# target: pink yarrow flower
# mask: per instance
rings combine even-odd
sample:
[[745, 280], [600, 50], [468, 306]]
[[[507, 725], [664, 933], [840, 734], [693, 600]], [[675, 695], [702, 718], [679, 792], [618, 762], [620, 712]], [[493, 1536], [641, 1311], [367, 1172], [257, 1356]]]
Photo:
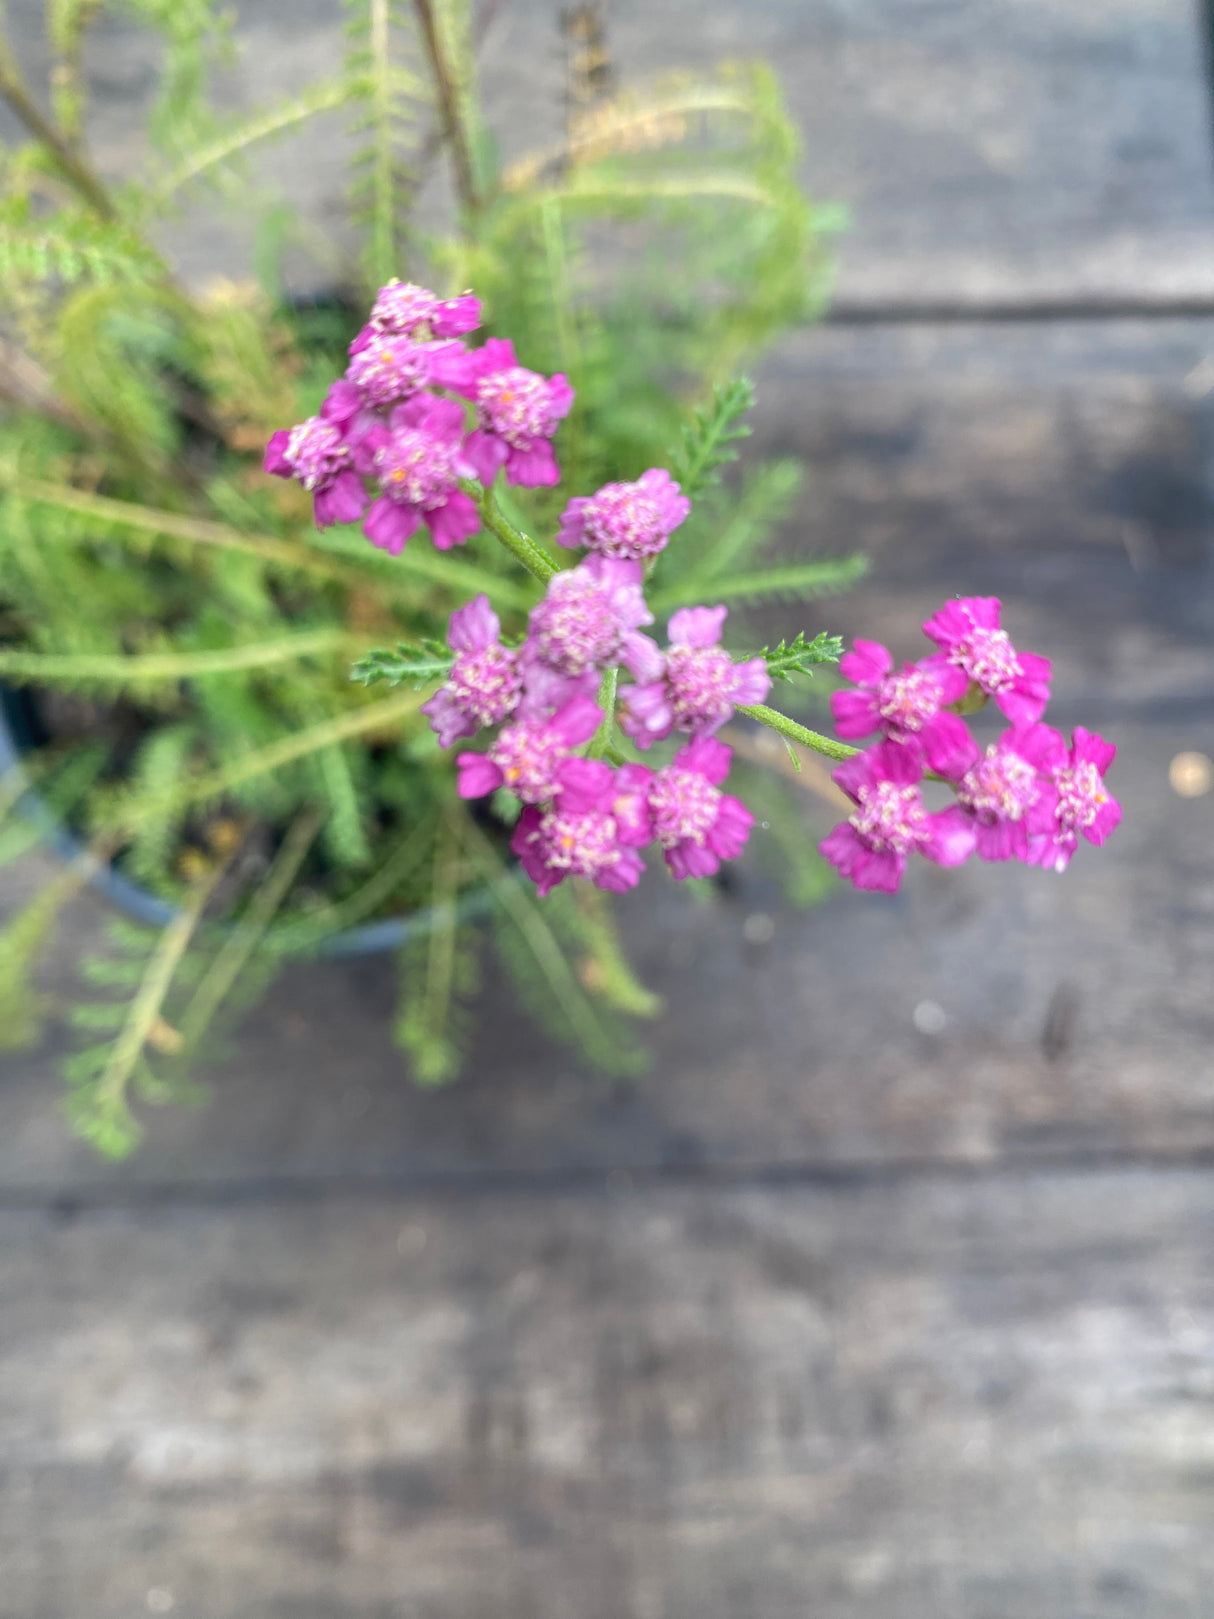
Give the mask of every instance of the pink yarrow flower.
[[500, 645], [500, 622], [483, 593], [451, 615], [448, 640], [457, 654], [447, 680], [422, 707], [443, 748], [450, 747], [458, 738], [474, 735], [481, 728], [501, 723], [515, 712], [522, 692], [522, 676], [518, 651]]
[[367, 444], [373, 447], [373, 466], [382, 494], [370, 507], [363, 530], [374, 545], [397, 556], [422, 521], [429, 526], [434, 543], [441, 550], [466, 541], [480, 526], [475, 502], [458, 488], [458, 480], [472, 473], [461, 452], [463, 412], [457, 402], [426, 395], [408, 401], [392, 410], [387, 427], [374, 428], [367, 436]]
[[368, 499], [356, 466], [354, 449], [347, 436], [348, 418], [342, 417], [327, 398], [320, 415], [312, 417], [290, 429], [275, 432], [269, 440], [263, 462], [264, 470], [278, 476], [295, 479], [314, 496], [314, 514], [317, 527], [322, 529], [333, 524], [358, 521], [366, 508]]
[[976, 833], [958, 806], [931, 814], [923, 806], [919, 784], [924, 771], [917, 750], [887, 740], [844, 762], [831, 775], [858, 806], [848, 821], [835, 828], [819, 845], [820, 853], [859, 888], [893, 893], [898, 890], [909, 854], [917, 852], [944, 866], [960, 865], [975, 848]]
[[574, 392], [562, 373], [547, 378], [518, 364], [510, 339], [489, 339], [482, 348], [468, 354], [448, 374], [447, 385], [476, 402], [478, 425], [467, 439], [466, 454], [482, 484], [490, 486], [503, 466], [509, 483], [526, 487], [551, 486], [559, 483], [560, 475], [551, 442], [558, 425], [572, 407]]
[[590, 740], [603, 718], [603, 712], [592, 699], [580, 695], [571, 699], [549, 719], [520, 721], [503, 729], [486, 754], [464, 753], [457, 757], [459, 795], [466, 799], [482, 797], [506, 785], [526, 804], [541, 804], [557, 796], [562, 790], [561, 768], [570, 758], [572, 749]]
[[644, 599], [640, 564], [593, 555], [575, 568], [556, 574], [549, 583], [544, 600], [530, 614], [527, 647], [527, 659], [537, 659], [562, 676], [577, 677], [621, 662], [637, 679], [655, 675], [662, 669], [662, 655], [654, 642], [639, 632], [639, 626], [654, 622]]
[[1001, 604], [997, 598], [969, 598], [947, 603], [922, 626], [925, 634], [942, 648], [942, 652], [924, 661], [924, 665], [951, 665], [962, 669], [972, 683], [991, 698], [1011, 722], [1026, 724], [1039, 720], [1049, 698], [1050, 660], [1015, 650], [1006, 632], [999, 627]]
[[1109, 794], [1104, 778], [1116, 755], [1115, 745], [1081, 727], [1076, 727], [1069, 750], [1061, 734], [1042, 724], [1033, 728], [1032, 749], [1037, 763], [1052, 782], [1057, 794], [1054, 825], [1042, 836], [1030, 838], [1028, 863], [1063, 872], [1077, 849], [1080, 834], [1095, 846], [1101, 846], [1122, 821], [1121, 805]]
[[543, 897], [569, 875], [585, 877], [603, 889], [620, 894], [635, 886], [644, 868], [637, 850], [653, 839], [653, 825], [648, 800], [653, 773], [641, 765], [626, 765], [615, 771], [599, 760], [571, 759], [559, 768], [560, 791], [554, 804], [545, 810], [533, 805], [525, 806], [515, 830], [511, 848]]
[[557, 541], [565, 548], [585, 547], [604, 556], [639, 560], [659, 554], [665, 547], [672, 532], [685, 520], [691, 509], [689, 500], [681, 494], [679, 485], [663, 469], [649, 469], [635, 482], [608, 483], [591, 496], [571, 498], [561, 517]]
[[755, 818], [740, 800], [719, 790], [730, 769], [731, 749], [713, 737], [698, 737], [676, 753], [671, 764], [656, 773], [648, 795], [655, 836], [661, 845], [668, 868], [677, 879], [714, 875], [723, 860], [738, 857], [745, 845]]
[[964, 768], [974, 751], [966, 723], [957, 715], [943, 711], [947, 705], [958, 702], [968, 689], [969, 676], [953, 662], [907, 665], [895, 672], [891, 653], [878, 643], [857, 639], [852, 650], [840, 659], [840, 672], [862, 689], [832, 693], [830, 701], [837, 732], [842, 739], [855, 740], [881, 730], [892, 741], [921, 748], [933, 770], [949, 776]]
[[376, 334], [399, 334], [418, 341], [462, 336], [476, 329], [481, 321], [481, 301], [470, 292], [445, 301], [426, 288], [394, 278], [379, 290], [367, 324], [350, 347], [351, 355], [362, 351]]
[[977, 855], [989, 861], [1027, 860], [1031, 838], [1048, 833], [1055, 825], [1058, 800], [1057, 786], [1038, 768], [1042, 753], [1042, 733], [1050, 730], [1046, 726], [1013, 727], [983, 752], [973, 748], [970, 762], [955, 785], [958, 802], [975, 830]]
[[[466, 357], [463, 343], [458, 341], [415, 342], [405, 335], [366, 328], [352, 347], [344, 380], [357, 389], [364, 406], [387, 407], [409, 399], [430, 386], [448, 386], [463, 373], [461, 369]], [[366, 341], [360, 339], [369, 331]]]
[[662, 677], [623, 690], [621, 727], [642, 750], [677, 730], [708, 737], [730, 718], [736, 705], [762, 703], [771, 687], [765, 660], [760, 657], [736, 664], [718, 643], [727, 611], [725, 606], [687, 608], [673, 614], [669, 624], [669, 641]]

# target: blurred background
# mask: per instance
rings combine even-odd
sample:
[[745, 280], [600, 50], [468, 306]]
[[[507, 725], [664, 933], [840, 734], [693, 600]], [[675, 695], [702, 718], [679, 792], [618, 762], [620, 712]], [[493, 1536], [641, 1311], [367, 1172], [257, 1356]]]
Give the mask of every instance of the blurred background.
[[[1083, 848], [1066, 878], [987, 865], [917, 871], [896, 899], [842, 892], [805, 914], [750, 860], [715, 907], [652, 880], [622, 918], [642, 976], [668, 1000], [648, 1075], [605, 1081], [540, 1035], [494, 979], [465, 1080], [434, 1093], [409, 1086], [387, 1032], [395, 969], [380, 957], [293, 967], [214, 1071], [205, 1107], [153, 1115], [139, 1155], [106, 1167], [64, 1130], [51, 1051], [0, 1063], [0, 1613], [8, 1619], [108, 1619], [142, 1613], [332, 1619], [923, 1619], [1214, 1614], [1214, 864], [1214, 589], [1210, 569], [1214, 434], [1214, 178], [1206, 15], [1195, 0], [746, 0], [611, 0], [601, 14], [619, 78], [745, 54], [773, 63], [804, 136], [807, 187], [847, 210], [829, 319], [786, 340], [759, 371], [753, 452], [804, 456], [810, 475], [785, 546], [869, 552], [870, 577], [846, 597], [814, 606], [811, 628], [866, 635], [917, 656], [917, 626], [948, 594], [1000, 595], [1014, 641], [1054, 658], [1053, 721], [1094, 727], [1116, 742], [1124, 825], [1104, 852]], [[482, 56], [486, 102], [507, 156], [561, 125], [565, 46], [559, 5], [502, 0]], [[340, 49], [341, 14], [329, 0], [240, 0], [234, 110], [306, 82]], [[139, 33], [110, 18], [89, 39], [99, 166], [121, 176], [158, 70]], [[339, 216], [340, 152], [319, 136], [266, 157], [265, 172], [325, 229]], [[169, 244], [189, 281], [224, 273], [248, 245], [222, 216]], [[100, 899], [75, 901], [51, 978], [102, 924]], [[11, 28], [32, 73], [41, 63], [42, 5], [11, 0]], [[12, 910], [50, 866], [40, 853], [2, 874], [0, 909]], [[786, 633], [796, 608], [751, 617], [758, 635]]]

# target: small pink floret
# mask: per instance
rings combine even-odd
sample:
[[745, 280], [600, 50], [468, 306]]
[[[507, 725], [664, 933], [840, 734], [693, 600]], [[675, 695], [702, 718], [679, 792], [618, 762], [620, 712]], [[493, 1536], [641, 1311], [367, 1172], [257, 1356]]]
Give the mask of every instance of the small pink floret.
[[690, 513], [690, 502], [681, 494], [679, 486], [663, 469], [649, 469], [635, 483], [610, 483], [589, 497], [572, 498], [561, 517], [557, 541], [566, 548], [584, 546], [605, 556], [644, 560], [663, 551], [671, 534]]

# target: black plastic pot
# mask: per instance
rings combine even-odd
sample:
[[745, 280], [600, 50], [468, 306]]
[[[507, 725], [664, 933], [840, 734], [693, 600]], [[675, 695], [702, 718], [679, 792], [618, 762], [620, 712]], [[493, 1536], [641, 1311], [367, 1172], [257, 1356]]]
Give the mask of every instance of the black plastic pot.
[[[433, 910], [428, 907], [405, 917], [389, 918], [348, 929], [312, 946], [282, 953], [332, 958], [365, 955], [391, 950], [412, 939], [425, 936], [433, 926]], [[107, 865], [93, 871], [87, 881], [118, 909], [137, 921], [162, 929], [179, 914], [176, 908]], [[36, 792], [29, 788], [19, 802], [19, 812], [39, 828], [44, 842], [66, 863], [75, 864], [86, 859], [86, 848]], [[32, 737], [14, 692], [0, 688], [0, 777], [20, 768], [23, 756], [31, 750]], [[464, 895], [457, 912], [463, 920], [482, 913], [491, 903], [488, 889], [475, 889]]]

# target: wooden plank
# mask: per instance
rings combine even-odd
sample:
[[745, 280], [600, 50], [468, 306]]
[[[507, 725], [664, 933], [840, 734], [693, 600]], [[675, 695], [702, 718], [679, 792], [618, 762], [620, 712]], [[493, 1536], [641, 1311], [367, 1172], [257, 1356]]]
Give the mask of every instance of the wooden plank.
[[[839, 0], [829, 5], [789, 4], [782, 0], [669, 0], [661, 7], [616, 4], [608, 10], [608, 36], [621, 80], [640, 79], [671, 68], [708, 67], [725, 58], [765, 58], [776, 67], [805, 138], [805, 177], [816, 197], [844, 204], [852, 220], [839, 245], [838, 303], [851, 311], [1113, 302], [1157, 305], [1214, 299], [1214, 182], [1201, 7], [1197, 0], [1019, 0], [970, 0], [962, 6], [908, 6], [901, 0]], [[564, 0], [517, 0], [499, 9], [483, 62], [487, 109], [505, 156], [559, 136], [563, 118], [563, 56], [558, 23]], [[237, 31], [246, 55], [221, 88], [234, 116], [292, 93], [330, 72], [346, 48], [335, 6], [242, 0]], [[119, 16], [108, 16], [90, 34], [88, 61], [96, 92], [94, 135], [103, 172], [127, 173], [140, 157], [139, 119], [156, 90], [159, 56], [154, 43]], [[303, 138], [267, 148], [257, 172], [330, 230], [346, 217], [344, 164], [350, 143], [329, 117]], [[189, 279], [202, 281], [248, 262], [249, 237], [228, 214], [213, 214], [173, 232], [172, 245]], [[41, 0], [11, 7], [21, 58], [45, 75]], [[299, 271], [310, 287], [322, 271]]]
[[0, 1488], [0, 1614], [9, 1619], [115, 1619], [151, 1609], [210, 1619], [410, 1615], [422, 1619], [650, 1619], [923, 1619], [982, 1614], [1024, 1619], [1053, 1614], [1191, 1619], [1206, 1612], [1214, 1574], [1210, 1469], [1214, 1446], [1214, 1187], [1203, 1173], [1123, 1172], [908, 1181], [840, 1189], [352, 1202], [98, 1214], [65, 1223], [40, 1213], [0, 1215], [0, 1388], [5, 1466]]

